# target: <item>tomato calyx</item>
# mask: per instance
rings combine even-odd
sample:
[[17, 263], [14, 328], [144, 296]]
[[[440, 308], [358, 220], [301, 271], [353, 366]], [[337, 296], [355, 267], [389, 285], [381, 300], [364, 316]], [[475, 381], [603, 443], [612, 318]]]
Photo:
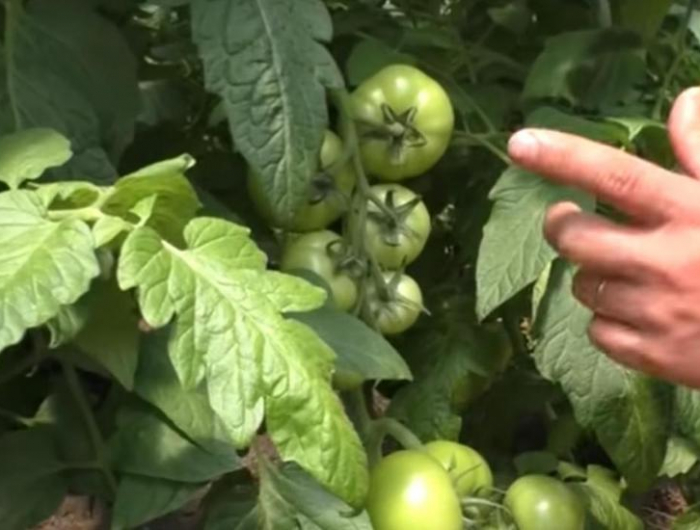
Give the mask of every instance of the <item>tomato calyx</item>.
[[383, 121], [381, 125], [372, 125], [366, 124], [366, 129], [362, 136], [368, 139], [376, 139], [386, 141], [391, 163], [397, 165], [405, 163], [407, 149], [423, 147], [427, 144], [427, 140], [423, 133], [414, 125], [417, 112], [417, 108], [413, 106], [399, 114], [389, 104], [383, 103], [381, 109]]
[[406, 224], [406, 220], [417, 206], [423, 201], [418, 195], [404, 204], [396, 205], [395, 197], [396, 192], [390, 189], [386, 194], [384, 202], [385, 211], [369, 211], [367, 215], [379, 227], [381, 236], [383, 241], [387, 246], [396, 247], [401, 246], [401, 236], [406, 236], [410, 238], [417, 238], [418, 234]]
[[322, 203], [328, 198], [332, 196], [344, 202], [346, 207], [349, 202], [348, 199], [339, 189], [332, 174], [327, 171], [321, 171], [314, 176], [310, 182], [308, 203], [313, 206]]
[[[426, 314], [430, 312], [422, 305], [400, 294], [399, 290], [399, 286], [404, 276], [404, 270], [399, 270], [394, 272], [388, 282], [384, 280], [384, 277], [380, 275], [374, 279], [374, 287], [376, 294], [377, 300], [391, 309], [393, 309], [397, 306], [402, 306], [417, 309]], [[375, 307], [375, 313], [378, 313], [381, 309]]]
[[363, 260], [358, 259], [351, 251], [343, 240], [336, 240], [327, 244], [325, 250], [327, 254], [331, 259], [334, 265], [334, 269], [336, 273], [345, 272], [352, 278], [357, 279], [363, 277], [366, 272], [366, 266]]

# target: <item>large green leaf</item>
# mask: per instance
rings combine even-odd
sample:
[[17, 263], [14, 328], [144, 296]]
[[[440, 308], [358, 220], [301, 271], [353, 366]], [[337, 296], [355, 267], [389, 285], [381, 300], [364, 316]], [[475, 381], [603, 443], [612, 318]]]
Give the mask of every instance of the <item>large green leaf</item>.
[[186, 483], [126, 474], [120, 481], [112, 514], [112, 530], [124, 530], [138, 527], [156, 518], [172, 512], [182, 507], [196, 495], [202, 488], [201, 484]]
[[287, 465], [279, 470], [266, 463], [263, 468], [259, 505], [260, 528], [267, 530], [295, 530], [301, 528], [305, 530], [371, 530], [372, 526], [366, 512], [357, 513], [349, 506], [326, 491], [307, 474], [294, 465]]
[[688, 473], [697, 463], [700, 455], [700, 451], [697, 445], [683, 437], [679, 436], [672, 436], [669, 440], [664, 462], [659, 474], [661, 476], [666, 476], [672, 478]]
[[240, 468], [242, 464], [234, 448], [230, 445], [221, 443], [215, 444], [208, 440], [203, 440], [205, 447], [184, 437], [165, 421], [146, 409], [131, 407], [120, 410], [117, 420], [117, 431], [110, 441], [111, 452], [115, 468], [120, 471], [150, 477], [182, 482], [200, 483], [212, 480], [226, 473]]
[[11, 191], [0, 194], [0, 248], [4, 250], [0, 255], [0, 350], [19, 341], [27, 329], [44, 324], [59, 313], [61, 306], [74, 303], [89, 287], [91, 280], [99, 274], [99, 268], [88, 226], [81, 221], [68, 219], [56, 222], [47, 219], [47, 214], [37, 195], [27, 191]]
[[589, 342], [586, 331], [591, 319], [591, 313], [574, 299], [570, 291], [574, 268], [563, 262], [556, 262], [553, 268], [548, 293], [541, 302], [537, 333], [538, 343], [535, 352], [535, 359], [540, 372], [547, 378], [560, 384], [572, 403], [578, 422], [583, 426], [594, 430], [603, 446], [634, 489], [647, 487], [655, 478], [663, 462], [667, 444], [669, 411], [666, 385], [620, 366], [593, 347]]
[[461, 412], [490, 385], [492, 378], [507, 367], [512, 352], [508, 338], [498, 325], [495, 329], [488, 329], [471, 324], [467, 321], [467, 312], [458, 311], [450, 318], [433, 319], [430, 324], [415, 329], [407, 335], [400, 345], [402, 353], [407, 357], [416, 379], [399, 390], [393, 398], [388, 413], [406, 424], [425, 441], [437, 439], [457, 439], [462, 425]]
[[86, 178], [107, 181], [116, 178], [113, 162], [131, 140], [138, 101], [135, 61], [124, 39], [116, 27], [94, 12], [90, 3], [79, 0], [36, 0], [25, 3], [17, 2], [9, 3], [6, 40], [13, 44], [5, 48], [6, 73], [4, 86], [0, 87], [0, 114], [13, 116], [15, 128], [49, 127], [63, 134], [71, 141], [75, 156], [61, 173], [72, 178]]
[[492, 213], [485, 227], [477, 264], [477, 312], [480, 318], [484, 318], [495, 309], [537, 279], [556, 255], [544, 238], [542, 230], [547, 207], [561, 201], [573, 201], [585, 209], [592, 209], [594, 204], [593, 198], [579, 191], [554, 184], [513, 165], [505, 171], [489, 194], [494, 203]]
[[281, 222], [289, 221], [308, 198], [308, 183], [316, 171], [323, 130], [328, 122], [325, 87], [342, 87], [342, 78], [331, 56], [321, 43], [330, 40], [332, 35], [331, 19], [322, 1], [314, 0], [195, 0], [192, 5], [194, 38], [198, 45], [204, 64], [207, 88], [222, 96], [236, 146], [250, 163], [270, 200], [274, 217]]
[[94, 284], [84, 303], [89, 309], [89, 314], [81, 330], [74, 339], [74, 343], [79, 349], [104, 368], [123, 386], [129, 390], [133, 390], [134, 378], [138, 363], [138, 344], [139, 340], [137, 307], [128, 294], [120, 290], [114, 281], [99, 281]]
[[573, 104], [594, 108], [602, 108], [616, 104], [630, 96], [636, 84], [643, 79], [646, 67], [641, 50], [641, 41], [636, 34], [616, 29], [588, 30], [561, 34], [548, 40], [544, 50], [530, 70], [523, 95], [526, 102], [531, 103], [541, 100], [556, 100], [563, 99]]
[[401, 356], [387, 340], [356, 318], [344, 312], [326, 306], [322, 308], [304, 313], [296, 313], [290, 316], [312, 328], [336, 353], [335, 372], [344, 381], [351, 381], [359, 383], [366, 380], [408, 380], [412, 378], [410, 370]]
[[33, 527], [53, 513], [63, 499], [67, 491], [66, 479], [60, 473], [65, 467], [60, 460], [55, 447], [50, 428], [36, 427], [27, 430], [14, 432], [0, 436], [0, 454], [4, 455], [0, 460], [0, 518], [4, 530], [25, 530]]
[[137, 286], [139, 302], [144, 318], [155, 328], [164, 326], [176, 317], [170, 341], [170, 356], [179, 377], [190, 389], [206, 381], [210, 404], [224, 422], [234, 443], [241, 448], [249, 443], [265, 417], [267, 430], [283, 457], [296, 461], [337, 494], [355, 504], [362, 503], [368, 484], [365, 454], [358, 438], [329, 384], [334, 354], [310, 329], [298, 322], [283, 318], [282, 313], [311, 310], [322, 304], [326, 294], [301, 279], [265, 270], [265, 258], [249, 238], [248, 230], [223, 220], [199, 218], [190, 222], [183, 232], [187, 248], [179, 249], [162, 240], [156, 232], [146, 227], [134, 230], [124, 243], [118, 271], [119, 283], [124, 290]]
[[10, 188], [17, 189], [24, 181], [37, 179], [49, 168], [60, 166], [69, 160], [72, 155], [70, 144], [64, 136], [51, 129], [35, 128], [0, 137], [0, 180], [8, 184]]

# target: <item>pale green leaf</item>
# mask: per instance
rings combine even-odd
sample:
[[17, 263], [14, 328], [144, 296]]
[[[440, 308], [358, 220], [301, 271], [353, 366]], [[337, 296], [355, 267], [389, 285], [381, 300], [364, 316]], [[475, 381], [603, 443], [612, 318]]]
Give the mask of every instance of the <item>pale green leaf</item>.
[[114, 162], [131, 141], [138, 102], [136, 64], [133, 55], [119, 29], [106, 19], [95, 12], [91, 3], [78, 0], [35, 0], [28, 3], [15, 3], [7, 8], [7, 40], [13, 43], [4, 49], [7, 68], [0, 91], [0, 115], [10, 115], [16, 129], [46, 127], [58, 131], [70, 140], [75, 155], [69, 163], [54, 172], [71, 179], [92, 179], [108, 183], [116, 177]]
[[548, 207], [560, 201], [573, 201], [586, 210], [593, 209], [594, 199], [579, 191], [557, 185], [513, 165], [504, 172], [490, 193], [490, 197], [494, 202], [492, 213], [485, 227], [477, 264], [477, 314], [483, 319], [498, 307], [537, 279], [556, 255], [544, 238], [543, 231], [544, 218]]
[[587, 328], [591, 319], [591, 313], [576, 301], [570, 291], [574, 268], [562, 262], [557, 262], [553, 267], [549, 291], [541, 303], [537, 329], [538, 341], [535, 352], [535, 361], [543, 376], [560, 384], [572, 403], [578, 421], [584, 428], [594, 429], [602, 445], [633, 488], [645, 488], [655, 479], [663, 462], [666, 449], [669, 411], [665, 385], [646, 376], [627, 369], [611, 360], [592, 346], [587, 338]]
[[94, 224], [92, 228], [93, 237], [97, 248], [107, 245], [116, 239], [119, 235], [128, 231], [134, 226], [120, 217], [106, 215], [99, 218]]
[[606, 530], [644, 530], [644, 525], [642, 520], [620, 503], [622, 489], [617, 481], [603, 473], [592, 472], [589, 466], [587, 482], [576, 482], [569, 484], [585, 502], [589, 512]]
[[74, 181], [43, 184], [37, 187], [35, 191], [40, 198], [42, 203], [46, 208], [51, 210], [72, 209], [84, 208], [92, 205], [97, 201], [103, 189], [88, 182]]
[[89, 227], [81, 221], [68, 219], [56, 222], [47, 219], [45, 210], [35, 193], [24, 191], [11, 191], [0, 194], [0, 248], [6, 249], [0, 256], [0, 350], [19, 341], [27, 329], [42, 325], [59, 314], [61, 307], [73, 303], [88, 290], [91, 280], [99, 274], [99, 268]]
[[326, 306], [313, 311], [289, 315], [312, 328], [336, 353], [335, 372], [344, 380], [356, 381], [358, 385], [364, 380], [408, 380], [412, 378], [410, 370], [401, 356], [391, 344], [378, 333], [356, 318], [344, 312]]
[[196, 496], [204, 485], [179, 482], [127, 474], [120, 481], [112, 514], [112, 529], [116, 530], [136, 528], [152, 520], [181, 508]]
[[357, 513], [349, 506], [325, 490], [307, 474], [297, 467], [289, 464], [277, 470], [268, 464], [263, 468], [259, 506], [260, 528], [266, 530], [295, 530], [300, 528], [306, 530], [371, 530], [372, 526], [366, 512]]
[[110, 441], [111, 454], [113, 465], [118, 471], [149, 477], [189, 483], [200, 483], [209, 481], [240, 468], [242, 464], [235, 450], [231, 445], [208, 443], [205, 447], [184, 437], [171, 426], [153, 413], [143, 408], [130, 407], [122, 409], [117, 418], [117, 431]]
[[298, 322], [283, 318], [282, 312], [306, 311], [321, 306], [326, 293], [298, 278], [264, 270], [265, 258], [249, 238], [248, 230], [223, 220], [199, 218], [190, 222], [184, 232], [186, 249], [178, 249], [164, 241], [150, 228], [139, 228], [130, 234], [124, 244], [118, 270], [119, 283], [123, 289], [137, 287], [140, 308], [145, 319], [154, 327], [164, 326], [176, 317], [170, 339], [169, 354], [180, 378], [190, 389], [205, 382], [211, 406], [223, 421], [234, 443], [240, 448], [248, 445], [266, 415], [267, 430], [283, 457], [295, 460], [333, 491], [357, 504], [366, 493], [367, 481], [366, 459], [359, 440], [329, 384], [334, 354], [313, 332]]
[[[179, 243], [182, 239], [182, 229], [194, 216], [201, 205], [194, 190], [185, 175], [186, 171], [194, 165], [194, 159], [187, 154], [177, 158], [160, 162], [119, 179], [109, 191], [100, 209], [107, 215], [125, 217], [132, 216], [136, 221], [137, 217], [133, 211], [135, 207], [143, 208], [147, 206], [149, 210], [147, 224], [171, 242]], [[154, 196], [155, 203], [150, 205], [141, 202]]]
[[61, 307], [57, 315], [46, 323], [52, 337], [49, 344], [49, 348], [56, 348], [73, 340], [75, 337], [83, 328], [87, 319], [86, 307], [79, 300], [76, 304], [68, 306]]
[[52, 129], [34, 128], [0, 137], [0, 180], [6, 183], [10, 188], [15, 189], [28, 180], [34, 180], [40, 177], [49, 168], [60, 166], [69, 160], [72, 155], [69, 141], [63, 136]]
[[307, 200], [308, 184], [318, 168], [318, 157], [324, 129], [328, 121], [325, 88], [343, 86], [342, 78], [331, 56], [321, 43], [331, 40], [332, 28], [330, 16], [321, 0], [196, 0], [192, 4], [194, 37], [203, 60], [207, 88], [223, 98], [235, 144], [250, 164], [272, 206], [272, 215], [276, 222], [291, 221], [298, 210]]
[[666, 476], [672, 478], [688, 473], [697, 463], [700, 453], [696, 444], [680, 436], [671, 436], [668, 443], [665, 459], [659, 474], [661, 476]]

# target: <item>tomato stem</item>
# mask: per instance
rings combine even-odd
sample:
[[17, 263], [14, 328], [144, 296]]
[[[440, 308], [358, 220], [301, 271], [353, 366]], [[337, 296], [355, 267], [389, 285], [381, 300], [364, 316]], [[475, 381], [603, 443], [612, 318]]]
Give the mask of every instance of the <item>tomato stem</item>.
[[96, 460], [99, 464], [99, 468], [104, 476], [112, 495], [116, 497], [117, 489], [117, 483], [109, 465], [109, 461], [105, 444], [96, 421], [92, 410], [86, 398], [85, 392], [80, 382], [78, 374], [74, 366], [68, 362], [62, 361], [61, 363], [65, 379], [69, 390], [82, 416], [92, 444]]

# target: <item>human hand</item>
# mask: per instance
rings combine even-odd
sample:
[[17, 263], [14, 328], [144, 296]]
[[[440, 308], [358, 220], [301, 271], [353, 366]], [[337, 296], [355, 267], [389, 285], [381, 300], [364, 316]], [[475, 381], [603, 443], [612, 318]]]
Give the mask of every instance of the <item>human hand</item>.
[[529, 129], [518, 132], [511, 139], [508, 152], [515, 163], [552, 181], [587, 191], [626, 214], [630, 222], [623, 225], [580, 210], [574, 203], [560, 203], [550, 208], [545, 221], [545, 237], [561, 256], [580, 267], [574, 281], [574, 296], [595, 313], [588, 332], [592, 343], [620, 363], [660, 378], [700, 388], [700, 92], [699, 88], [684, 92], [675, 103], [669, 122], [670, 139], [677, 158], [687, 176], [671, 172], [616, 149], [563, 133]]

